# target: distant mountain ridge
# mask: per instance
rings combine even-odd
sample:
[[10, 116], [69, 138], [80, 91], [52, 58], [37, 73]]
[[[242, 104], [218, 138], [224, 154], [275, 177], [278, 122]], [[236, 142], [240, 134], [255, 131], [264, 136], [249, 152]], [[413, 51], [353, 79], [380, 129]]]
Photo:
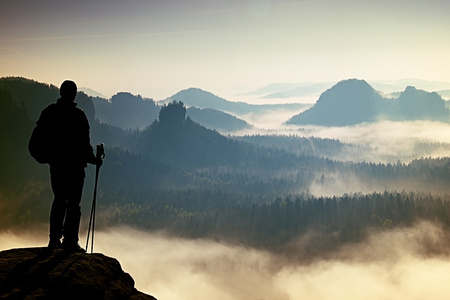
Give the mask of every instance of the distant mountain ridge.
[[297, 97], [303, 97], [310, 96], [318, 94], [328, 87], [330, 83], [315, 83], [317, 84], [313, 84], [305, 85], [289, 90], [270, 93], [262, 97], [263, 99], [267, 99], [276, 98], [281, 99]]
[[[97, 119], [102, 123], [108, 124], [126, 130], [142, 130], [153, 123], [157, 118], [161, 107], [152, 98], [145, 98], [140, 95], [134, 95], [128, 92], [120, 92], [107, 99], [100, 97], [89, 96], [82, 91], [80, 91], [77, 96], [76, 101], [79, 107], [84, 110], [91, 124]], [[48, 105], [55, 102], [59, 97], [59, 88], [55, 86], [20, 77], [5, 77], [0, 79], [0, 92], [11, 93], [11, 100], [18, 106], [24, 105], [31, 120], [36, 122], [42, 110]], [[209, 108], [203, 109], [198, 109], [191, 107], [188, 111], [188, 116], [205, 127], [223, 132], [229, 132], [237, 130], [247, 129], [251, 127], [248, 123], [231, 115], [221, 111]]]
[[94, 97], [107, 98], [107, 96], [103, 95], [103, 94], [96, 91], [87, 87], [79, 87], [78, 90], [83, 92], [89, 96]]
[[[121, 92], [113, 96], [109, 101], [98, 97], [93, 99], [96, 112], [96, 116], [101, 122], [113, 125], [125, 129], [136, 129], [143, 130], [157, 119], [161, 106], [151, 99], [143, 98], [142, 96]], [[224, 112], [210, 108], [198, 108], [193, 106], [188, 109], [187, 114], [192, 120], [208, 128], [224, 132], [228, 132], [251, 128], [250, 124], [244, 121]]]
[[[336, 82], [327, 82], [285, 83], [281, 82], [279, 83], [272, 83], [260, 88], [247, 92], [238, 94], [241, 96], [258, 96], [262, 99], [280, 99], [304, 97], [310, 98], [319, 95], [327, 89], [333, 86]], [[431, 81], [415, 78], [404, 78], [406, 79], [392, 80], [368, 80], [368, 83], [377, 90], [387, 94], [403, 91], [408, 86], [413, 86], [417, 88], [431, 92], [435, 91], [443, 97], [449, 97], [442, 94], [449, 90], [450, 90], [450, 82]]]
[[[60, 97], [59, 92], [59, 88], [55, 86], [20, 77], [4, 77], [0, 79], [0, 91], [4, 91], [11, 94], [13, 102], [20, 106], [22, 105], [26, 107], [28, 115], [32, 121], [36, 121], [39, 117], [42, 110], [48, 105], [55, 102]], [[76, 101], [79, 107], [83, 109], [91, 122], [95, 119], [95, 110], [91, 98], [82, 92], [78, 92]]]
[[437, 93], [418, 90], [413, 87], [408, 87], [400, 94], [398, 98], [391, 99], [385, 98], [365, 81], [356, 79], [349, 79], [338, 83], [334, 86], [323, 93], [313, 107], [301, 113], [294, 116], [285, 123], [289, 124], [302, 125], [342, 126], [353, 125], [365, 122], [374, 122], [380, 120], [404, 121], [421, 120], [428, 120], [445, 122], [449, 122], [449, 111], [445, 106], [445, 102]]
[[244, 115], [252, 113], [259, 113], [276, 109], [300, 110], [310, 106], [307, 104], [296, 103], [276, 104], [262, 104], [256, 105], [243, 102], [235, 102], [226, 100], [209, 92], [196, 88], [188, 88], [190, 89], [183, 90], [162, 101], [164, 103], [168, 103], [172, 101], [181, 101], [189, 107], [193, 106], [199, 108], [208, 108], [218, 110], [237, 115]]
[[126, 129], [137, 129], [135, 128], [143, 129], [152, 123], [157, 117], [159, 112], [159, 108], [155, 102], [152, 99], [144, 98], [140, 95], [136, 96], [126, 92], [120, 92], [113, 96], [109, 101], [103, 98], [96, 97], [93, 100], [96, 112], [96, 116], [101, 122], [117, 126]]
[[[86, 113], [91, 123], [95, 120], [127, 130], [144, 129], [156, 120], [162, 105], [175, 101], [182, 101], [187, 107], [187, 114], [191, 119], [208, 128], [228, 133], [233, 131], [251, 128], [251, 125], [240, 119], [250, 115], [264, 118], [278, 110], [288, 111], [292, 117], [285, 123], [298, 125], [309, 124], [331, 126], [341, 126], [357, 124], [365, 122], [375, 122], [381, 119], [397, 121], [412, 120], [429, 120], [445, 122], [449, 122], [448, 101], [444, 101], [438, 93], [422, 91], [410, 86], [400, 93], [395, 93], [392, 98], [385, 97], [364, 80], [351, 79], [340, 82], [322, 93], [315, 105], [298, 103], [276, 104], [263, 104], [257, 105], [230, 101], [198, 88], [191, 88], [183, 90], [164, 100], [156, 102], [149, 98], [122, 92], [115, 95], [108, 100], [100, 97], [91, 97], [82, 92], [79, 93], [76, 100], [78, 104]], [[35, 121], [44, 107], [59, 98], [59, 91], [56, 86], [40, 83], [29, 79], [17, 77], [0, 78], [0, 89], [12, 95], [11, 100], [18, 105], [24, 105], [31, 120]], [[294, 84], [282, 85], [271, 86], [269, 90], [291, 88], [293, 92], [298, 86]], [[314, 90], [319, 86], [306, 85]], [[299, 110], [304, 112], [296, 114]]]
[[187, 116], [191, 118], [194, 121], [210, 129], [214, 129], [223, 132], [231, 132], [239, 130], [248, 129], [253, 128], [249, 123], [234, 116], [220, 111], [208, 108], [189, 107], [187, 110]]
[[258, 96], [263, 99], [281, 99], [297, 97], [301, 97], [317, 95], [324, 91], [327, 88], [333, 84], [329, 82], [320, 82], [318, 83], [274, 83], [252, 91], [239, 94], [245, 96]]

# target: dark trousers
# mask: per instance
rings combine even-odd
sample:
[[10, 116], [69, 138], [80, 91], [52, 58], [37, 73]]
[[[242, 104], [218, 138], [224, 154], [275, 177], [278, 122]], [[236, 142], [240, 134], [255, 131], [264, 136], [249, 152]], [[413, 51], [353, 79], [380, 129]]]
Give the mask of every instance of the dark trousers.
[[50, 241], [56, 241], [64, 237], [64, 243], [72, 244], [78, 242], [78, 235], [81, 216], [81, 209], [80, 205], [85, 176], [85, 172], [84, 167], [77, 167], [58, 166], [50, 165], [51, 184], [54, 195], [54, 200], [51, 208], [50, 219]]

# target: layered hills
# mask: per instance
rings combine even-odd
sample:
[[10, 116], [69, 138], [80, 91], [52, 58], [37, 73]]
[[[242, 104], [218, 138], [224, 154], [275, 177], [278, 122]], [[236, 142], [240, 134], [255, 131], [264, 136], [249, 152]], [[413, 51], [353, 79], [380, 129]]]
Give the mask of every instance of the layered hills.
[[[90, 97], [81, 91], [77, 97], [77, 103], [83, 108], [91, 122], [97, 119], [102, 123], [108, 124], [126, 130], [144, 129], [157, 120], [161, 107], [174, 101], [184, 103], [187, 109], [186, 115], [194, 121], [208, 128], [224, 133], [228, 133], [245, 129], [249, 129], [253, 126], [241, 118], [250, 114], [262, 116], [273, 113], [280, 109], [291, 111], [294, 115], [287, 120], [278, 120], [287, 124], [302, 125], [345, 126], [381, 120], [401, 121], [428, 120], [444, 122], [449, 122], [449, 111], [444, 100], [435, 92], [428, 92], [409, 86], [402, 92], [397, 93], [395, 97], [387, 97], [363, 80], [349, 79], [340, 82], [322, 93], [314, 105], [296, 103], [255, 105], [242, 102], [229, 101], [206, 91], [196, 88], [190, 88], [179, 92], [161, 101], [157, 101], [130, 93], [120, 92], [108, 99], [97, 97]], [[42, 84], [23, 78], [1, 78], [0, 83], [0, 89], [12, 94], [14, 102], [18, 105], [24, 104], [31, 119], [36, 121], [42, 108], [54, 101], [58, 96], [58, 88], [50, 85]], [[37, 97], [43, 101], [34, 101]]]
[[201, 108], [209, 108], [237, 115], [244, 115], [252, 113], [258, 113], [272, 111], [276, 109], [300, 110], [310, 106], [307, 104], [294, 103], [280, 104], [250, 104], [243, 102], [235, 102], [226, 100], [211, 93], [197, 88], [188, 88], [190, 89], [183, 90], [169, 97], [162, 102], [167, 103], [174, 101], [181, 101], [186, 105]]
[[[283, 252], [298, 241], [298, 237], [313, 231], [327, 237], [309, 240], [305, 255], [319, 255], [350, 242], [361, 241], [370, 230], [383, 230], [391, 226], [407, 226], [418, 218], [441, 221], [449, 227], [450, 207], [446, 198], [436, 203], [431, 193], [449, 194], [449, 157], [417, 159], [417, 153], [430, 153], [430, 149], [448, 148], [447, 144], [419, 144], [409, 163], [402, 163], [397, 155], [388, 163], [368, 162], [356, 159], [357, 155], [370, 150], [370, 145], [357, 146], [330, 139], [294, 136], [249, 136], [240, 138], [224, 135], [203, 126], [187, 116], [188, 107], [180, 100], [173, 100], [160, 106], [157, 120], [141, 130], [126, 130], [100, 121], [95, 108], [91, 120], [91, 144], [104, 142], [106, 157], [101, 170], [98, 198], [102, 213], [99, 217], [99, 227], [130, 225], [147, 231], [164, 231], [171, 235], [197, 239], [206, 238]], [[36, 119], [43, 108], [58, 97], [56, 87], [21, 79], [0, 79], [0, 180], [1, 228], [30, 227], [37, 223], [47, 222], [52, 196], [48, 178], [48, 166], [35, 163], [28, 154], [26, 145]], [[393, 112], [379, 108], [379, 103], [400, 103], [398, 107], [403, 108], [418, 94], [417, 103], [434, 101], [434, 94], [425, 92], [422, 99], [418, 90], [409, 87], [396, 100], [382, 97], [363, 81], [351, 80], [338, 85], [323, 94], [316, 107], [338, 111], [345, 102], [347, 110], [355, 106], [362, 117], [351, 122], [376, 120], [371, 111]], [[83, 204], [85, 210], [89, 208], [95, 168], [88, 166]], [[316, 197], [311, 194], [324, 191], [343, 196], [331, 198]], [[86, 98], [86, 104], [79, 102], [80, 107], [88, 109], [96, 99], [80, 94], [81, 98]], [[345, 91], [365, 97], [346, 95]], [[349, 198], [348, 191], [356, 193]], [[422, 191], [415, 194], [408, 191]]]
[[294, 116], [286, 122], [287, 124], [304, 125], [309, 124], [327, 126], [340, 126], [353, 125], [365, 122], [374, 122], [380, 120], [405, 121], [422, 120], [428, 120], [445, 122], [449, 121], [449, 111], [445, 106], [445, 101], [435, 92], [431, 93], [409, 86], [396, 98], [385, 98], [379, 92], [374, 89], [364, 80], [351, 79], [340, 82], [323, 93], [321, 95], [315, 105], [303, 112]]
[[[112, 99], [106, 99], [98, 97], [93, 98], [93, 103], [95, 107], [96, 117], [101, 122], [122, 128], [126, 130], [144, 129], [158, 119], [159, 112], [162, 106], [171, 103], [166, 101], [158, 102], [151, 99], [129, 93], [120, 92], [110, 98]], [[238, 130], [247, 129], [252, 126], [244, 121], [222, 110], [214, 109], [218, 103], [222, 102], [229, 103], [227, 101], [215, 96], [210, 99], [209, 105], [202, 105], [201, 98], [202, 100], [204, 95], [210, 96], [206, 91], [192, 97], [183, 95], [187, 92], [180, 92], [176, 98], [187, 100], [189, 103], [193, 102], [187, 110], [187, 115], [196, 122], [208, 128], [224, 132], [232, 132]]]
[[103, 98], [97, 97], [92, 100], [95, 107], [96, 116], [101, 122], [117, 126], [124, 129], [137, 129], [135, 128], [143, 129], [153, 122], [157, 118], [159, 111], [159, 106], [151, 99], [146, 99], [139, 95], [134, 95], [130, 93], [120, 92], [113, 96], [108, 100]]
[[[79, 92], [76, 100], [79, 106], [84, 110], [90, 121], [92, 123], [97, 119], [102, 123], [117, 127], [126, 130], [142, 130], [157, 120], [159, 112], [162, 106], [170, 102], [165, 101], [157, 102], [150, 98], [146, 98], [139, 95], [134, 95], [128, 92], [120, 92], [107, 99], [97, 96], [91, 97], [83, 92]], [[9, 96], [16, 105], [22, 105], [26, 107], [28, 115], [31, 120], [37, 120], [43, 108], [56, 100], [59, 96], [59, 92], [58, 87], [38, 82], [24, 78], [12, 77], [7, 78], [0, 78], [0, 90], [11, 95]], [[248, 129], [251, 125], [239, 118], [221, 110], [214, 109], [219, 102], [223, 101], [229, 103], [234, 103], [220, 98], [221, 97], [213, 96], [208, 106], [199, 105], [201, 106], [189, 105], [187, 114], [191, 119], [207, 128], [217, 130], [221, 132], [232, 132], [237, 130]], [[173, 98], [186, 99], [190, 99], [190, 95], [186, 96], [187, 91], [178, 93], [178, 96]], [[203, 91], [197, 95], [202, 99], [205, 94], [208, 97], [210, 93]]]

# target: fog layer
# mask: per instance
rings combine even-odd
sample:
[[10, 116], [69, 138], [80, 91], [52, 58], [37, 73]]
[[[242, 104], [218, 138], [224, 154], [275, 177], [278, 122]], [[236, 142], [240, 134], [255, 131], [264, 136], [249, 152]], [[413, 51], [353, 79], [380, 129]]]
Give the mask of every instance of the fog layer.
[[254, 129], [234, 133], [238, 135], [268, 134], [289, 135], [296, 135], [300, 137], [312, 137], [337, 139], [344, 143], [366, 146], [366, 151], [348, 148], [347, 151], [329, 158], [342, 161], [386, 163], [395, 163], [399, 159], [405, 163], [417, 158], [426, 157], [443, 157], [450, 156], [450, 148], [448, 144], [450, 140], [450, 123], [426, 121], [406, 121], [402, 122], [382, 121], [374, 123], [364, 123], [353, 126], [330, 127], [309, 125], [299, 126], [276, 124], [276, 120], [280, 120], [281, 116], [285, 116], [289, 112], [277, 111], [267, 116], [259, 116], [259, 118], [252, 118], [248, 116], [244, 119], [251, 124], [255, 125]]
[[[213, 299], [218, 300], [247, 299], [315, 299], [447, 299], [450, 292], [450, 263], [448, 238], [439, 226], [428, 223], [421, 223], [409, 229], [400, 229], [374, 234], [363, 243], [346, 247], [335, 252], [332, 256], [325, 259], [313, 261], [293, 261], [275, 254], [239, 246], [222, 244], [214, 241], [177, 239], [160, 234], [151, 234], [125, 228], [113, 228], [96, 234], [94, 250], [118, 259], [126, 272], [130, 273], [135, 280], [137, 288], [158, 298], [166, 300]], [[46, 234], [44, 230], [37, 233], [20, 233], [4, 232], [0, 234], [0, 249], [43, 246], [46, 242]], [[299, 238], [299, 246], [304, 239]]]

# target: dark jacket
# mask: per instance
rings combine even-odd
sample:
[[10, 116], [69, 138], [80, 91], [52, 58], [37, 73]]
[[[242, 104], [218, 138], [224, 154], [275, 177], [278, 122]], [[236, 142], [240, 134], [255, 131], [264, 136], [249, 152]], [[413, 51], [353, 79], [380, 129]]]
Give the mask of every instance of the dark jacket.
[[90, 141], [90, 128], [88, 120], [83, 110], [77, 107], [76, 103], [70, 99], [59, 98], [56, 103], [50, 105], [43, 110], [37, 123], [37, 127], [40, 127], [45, 134], [49, 151], [49, 162], [50, 166], [78, 167], [86, 167], [88, 162], [95, 164], [95, 156]]

